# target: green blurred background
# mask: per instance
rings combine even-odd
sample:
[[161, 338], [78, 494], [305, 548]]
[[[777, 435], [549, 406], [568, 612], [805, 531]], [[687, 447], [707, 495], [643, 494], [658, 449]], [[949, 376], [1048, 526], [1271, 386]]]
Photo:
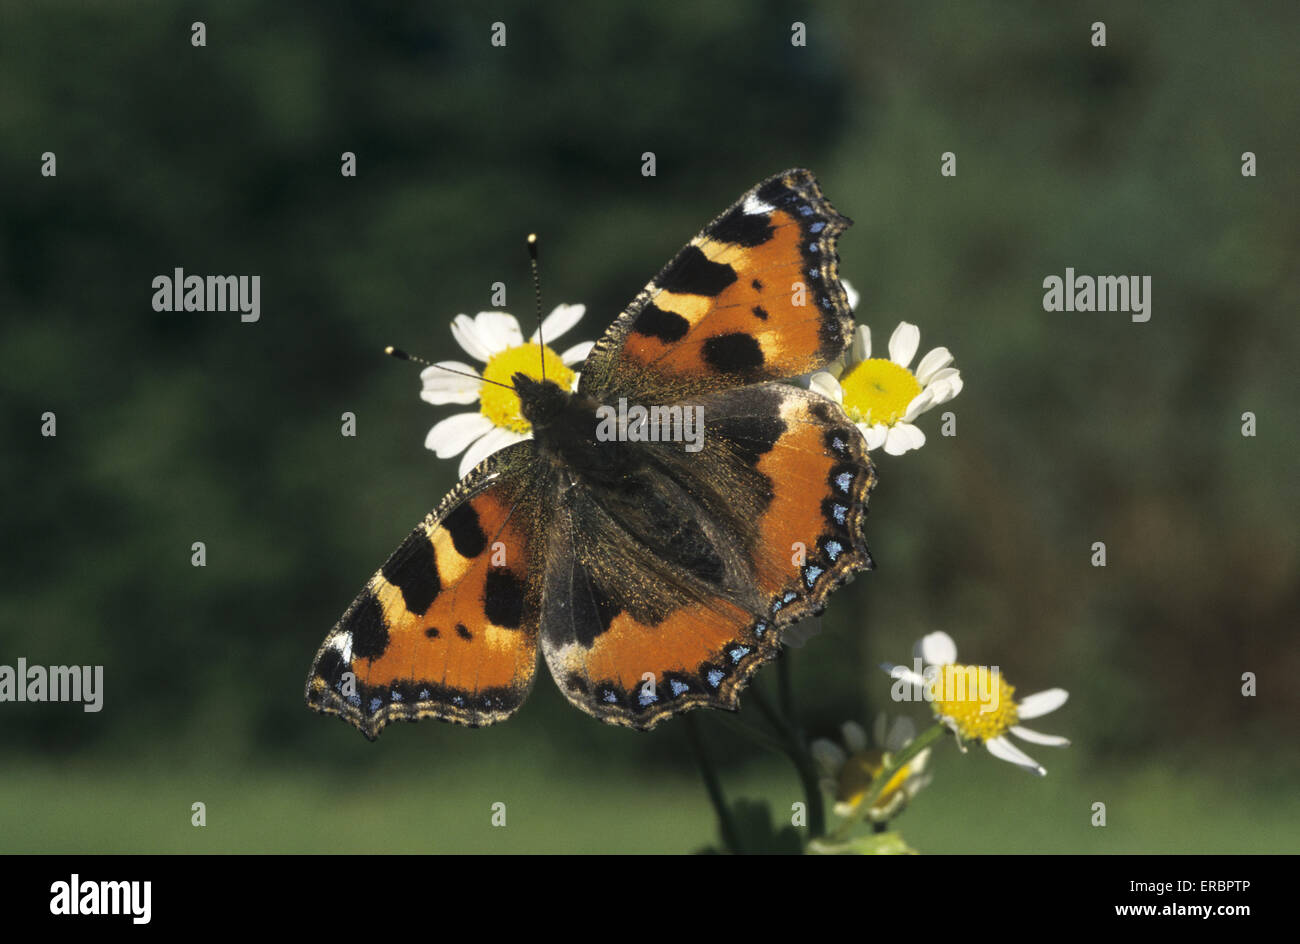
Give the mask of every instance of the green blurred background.
[[[920, 851], [1295, 851], [1297, 847], [1297, 421], [1297, 4], [816, 3], [495, 5], [491, 13], [404, 3], [27, 3], [0, 1], [0, 380], [5, 438], [0, 663], [103, 664], [106, 705], [97, 715], [73, 705], [0, 704], [0, 851], [691, 851], [716, 840], [714, 823], [679, 718], [646, 735], [604, 726], [567, 706], [546, 676], [510, 722], [477, 732], [431, 722], [389, 728], [377, 744], [303, 706], [302, 685], [315, 648], [368, 576], [453, 483], [456, 465], [421, 448], [428, 427], [457, 408], [422, 403], [416, 372], [379, 354], [391, 342], [433, 358], [456, 356], [449, 319], [488, 307], [491, 282], [507, 282], [511, 312], [532, 320], [524, 233], [542, 233], [545, 304], [585, 302], [589, 314], [560, 347], [598, 335], [636, 291], [703, 223], [758, 179], [790, 166], [812, 167], [834, 204], [857, 222], [841, 241], [842, 266], [879, 341], [903, 318], [954, 352], [965, 381], [955, 438], [940, 437], [938, 412], [923, 418], [927, 447], [901, 458], [882, 456], [868, 535], [879, 569], [833, 597], [822, 632], [791, 660], [803, 723], [816, 736], [890, 706], [881, 660], [905, 661], [917, 636], [943, 628], [968, 660], [999, 664], [1022, 693], [1060, 684], [1072, 698], [1040, 728], [1072, 737], [1071, 749], [1033, 748], [1050, 773], [1041, 782], [980, 752], [938, 751], [933, 784], [899, 823]], [[779, 816], [800, 796], [790, 767], [708, 713], [699, 720], [731, 797], [766, 798]], [[262, 317], [152, 311], [150, 279], [180, 266], [190, 273], [262, 275]], [[1081, 273], [1152, 275], [1153, 316], [1043, 312], [1041, 280], [1069, 265]], [[941, 152], [956, 152], [958, 177], [939, 176]], [[58, 414], [58, 438], [38, 434], [45, 410]], [[507, 802], [508, 827], [489, 827], [494, 801]], [[57, 153], [58, 177], [39, 176], [43, 151]], [[358, 415], [358, 437], [339, 436], [343, 411]], [[340, 176], [341, 152], [357, 153], [358, 176]], [[1109, 566], [1089, 566], [1096, 540], [1107, 542]], [[790, 46], [792, 22], [807, 23], [807, 47]], [[488, 44], [495, 20], [507, 23], [507, 47]], [[208, 566], [192, 568], [190, 545], [206, 542]], [[190, 46], [194, 20], [206, 22], [207, 48]], [[658, 176], [641, 177], [642, 152], [656, 152]], [[1258, 697], [1240, 695], [1245, 671], [1258, 673]], [[207, 804], [208, 826], [189, 825], [193, 802]], [[1108, 827], [1089, 825], [1096, 801], [1108, 804]], [[1257, 414], [1258, 437], [1240, 435], [1245, 410]], [[1239, 173], [1246, 150], [1258, 155], [1258, 177]], [[1095, 20], [1106, 22], [1108, 46], [1090, 45]]]

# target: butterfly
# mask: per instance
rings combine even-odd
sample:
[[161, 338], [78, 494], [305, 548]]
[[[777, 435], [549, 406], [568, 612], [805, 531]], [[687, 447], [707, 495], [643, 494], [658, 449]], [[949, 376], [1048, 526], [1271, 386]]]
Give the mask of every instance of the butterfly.
[[[779, 654], [784, 627], [821, 611], [831, 590], [872, 565], [863, 534], [866, 505], [876, 477], [862, 436], [837, 404], [788, 382], [827, 365], [851, 342], [853, 316], [838, 276], [837, 237], [851, 224], [824, 197], [812, 172], [794, 168], [756, 184], [691, 240], [629, 304], [590, 351], [575, 391], [517, 372], [512, 383], [534, 437], [497, 451], [475, 467], [407, 537], [357, 596], [317, 652], [305, 690], [309, 707], [343, 717], [373, 740], [390, 721], [432, 717], [477, 727], [504, 720], [519, 708], [533, 685], [540, 653], [562, 693], [577, 708], [608, 723], [643, 729], [698, 705], [736, 710], [739, 692], [758, 668]], [[646, 421], [647, 414], [664, 421], [670, 435]], [[692, 417], [700, 435], [685, 436]]]

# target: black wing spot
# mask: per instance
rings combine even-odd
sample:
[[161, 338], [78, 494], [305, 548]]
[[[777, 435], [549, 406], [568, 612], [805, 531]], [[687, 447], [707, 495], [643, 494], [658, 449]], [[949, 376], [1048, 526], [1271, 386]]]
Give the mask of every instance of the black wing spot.
[[425, 635], [429, 638], [437, 638], [441, 635], [438, 629], [434, 627], [429, 627], [425, 629]]
[[467, 641], [473, 639], [472, 634], [462, 623], [457, 623], [455, 628], [458, 636]]
[[774, 232], [768, 213], [750, 214], [744, 212], [743, 206], [738, 206], [733, 209], [708, 231], [709, 238], [743, 247], [752, 248], [768, 242], [772, 237]]
[[782, 176], [769, 181], [757, 191], [756, 198], [761, 202], [774, 207], [780, 207], [790, 202], [794, 195]]
[[315, 667], [315, 677], [322, 679], [332, 688], [339, 684], [342, 679], [342, 674], [350, 668], [343, 660], [340, 652], [332, 646], [323, 651]]
[[754, 370], [762, 366], [765, 360], [759, 343], [752, 335], [737, 332], [715, 336], [707, 339], [703, 346], [703, 355], [705, 362], [717, 370], [729, 373], [742, 373]]
[[408, 610], [418, 615], [423, 615], [440, 592], [441, 585], [433, 547], [423, 528], [417, 528], [408, 536], [397, 550], [381, 568], [382, 575], [388, 582], [398, 587]]
[[752, 313], [761, 320], [766, 321], [770, 314], [761, 306], [753, 306]]
[[495, 625], [511, 629], [518, 628], [522, 622], [525, 592], [524, 582], [510, 570], [503, 568], [496, 568], [489, 571], [486, 577], [484, 605], [487, 618]]
[[728, 417], [711, 424], [710, 433], [724, 438], [747, 465], [756, 466], [762, 456], [772, 450], [787, 428], [778, 415], [749, 415]]
[[757, 292], [762, 292], [763, 288], [763, 284], [760, 279], [754, 278], [751, 283], [752, 288]]
[[658, 307], [651, 301], [642, 310], [631, 328], [633, 332], [658, 339], [668, 344], [680, 340], [689, 332], [690, 324], [688, 320], [675, 312], [666, 311]]
[[679, 253], [657, 280], [658, 288], [678, 294], [690, 294], [715, 297], [738, 279], [731, 265], [713, 262], [696, 246], [690, 244]]
[[351, 634], [352, 642], [352, 650], [354, 657], [373, 659], [382, 655], [387, 650], [389, 639], [388, 628], [379, 602], [371, 592], [366, 590], [343, 621], [342, 628]]
[[450, 535], [456, 552], [465, 558], [474, 558], [483, 552], [487, 543], [487, 537], [480, 525], [477, 513], [470, 502], [466, 501], [454, 509], [440, 522]]

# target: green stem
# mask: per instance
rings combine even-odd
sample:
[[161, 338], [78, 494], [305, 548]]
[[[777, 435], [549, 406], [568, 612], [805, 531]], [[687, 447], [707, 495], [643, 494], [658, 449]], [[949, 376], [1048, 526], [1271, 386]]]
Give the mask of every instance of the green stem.
[[869, 813], [887, 786], [897, 773], [918, 755], [948, 733], [948, 728], [941, 723], [937, 723], [918, 736], [898, 752], [889, 755], [889, 762], [873, 779], [871, 788], [858, 805], [856, 813], [842, 821], [830, 836], [833, 841], [841, 841], [846, 839], [853, 826]]
[[721, 837], [726, 851], [736, 855], [740, 852], [739, 836], [726, 801], [716, 770], [708, 753], [694, 713], [687, 713], [684, 718], [688, 738], [700, 769], [704, 784], [718, 820]]
[[747, 691], [768, 720], [778, 730], [785, 742], [785, 752], [795, 766], [807, 803], [809, 839], [817, 838], [825, 833], [825, 812], [819, 777], [815, 763], [801, 736], [771, 704], [755, 684]]

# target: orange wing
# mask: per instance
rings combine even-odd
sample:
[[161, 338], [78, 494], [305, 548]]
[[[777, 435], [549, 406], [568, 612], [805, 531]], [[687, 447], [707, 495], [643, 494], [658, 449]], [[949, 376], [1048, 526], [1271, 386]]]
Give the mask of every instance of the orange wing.
[[825, 200], [811, 171], [793, 169], [759, 183], [703, 229], [643, 290], [594, 348], [583, 368], [580, 391], [605, 400], [611, 395], [652, 402], [677, 401], [693, 394], [746, 384], [791, 378], [820, 368], [838, 356], [849, 342], [853, 328], [852, 313], [838, 277], [837, 236], [851, 223]]
[[539, 596], [534, 576], [535, 460], [532, 442], [522, 442], [494, 455], [473, 471], [405, 540], [369, 582], [325, 640], [314, 661], [305, 691], [309, 706], [341, 716], [373, 740], [389, 721], [433, 717], [479, 727], [504, 719], [518, 708], [532, 686], [536, 666]]

